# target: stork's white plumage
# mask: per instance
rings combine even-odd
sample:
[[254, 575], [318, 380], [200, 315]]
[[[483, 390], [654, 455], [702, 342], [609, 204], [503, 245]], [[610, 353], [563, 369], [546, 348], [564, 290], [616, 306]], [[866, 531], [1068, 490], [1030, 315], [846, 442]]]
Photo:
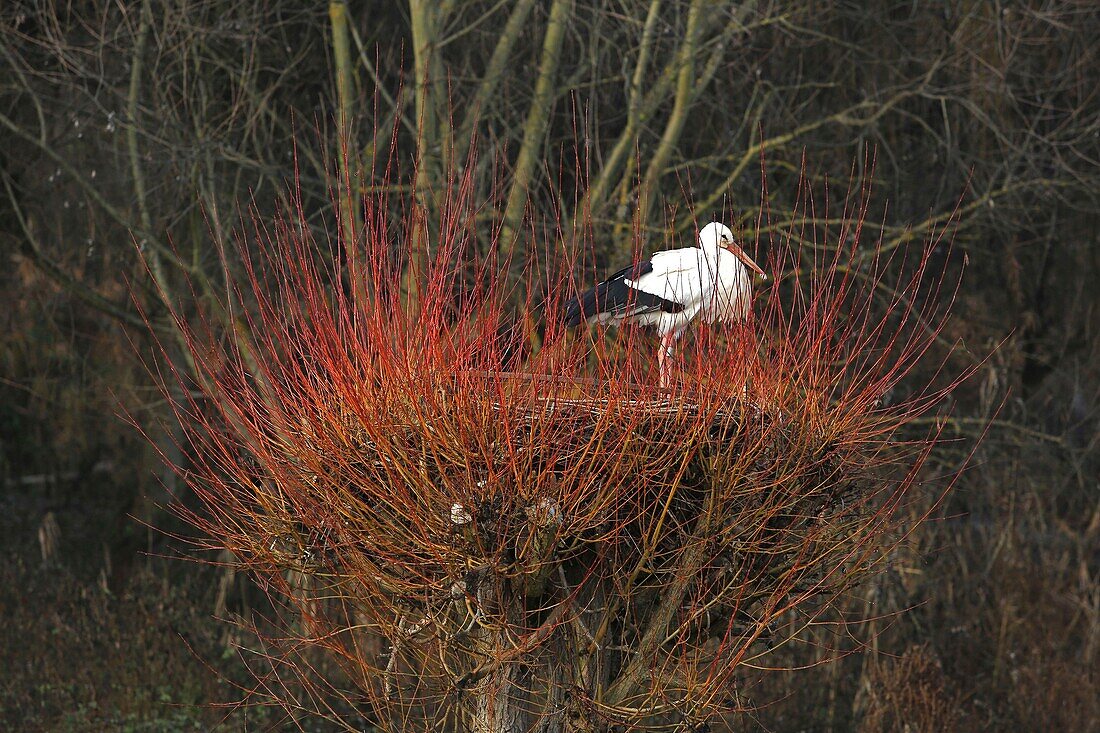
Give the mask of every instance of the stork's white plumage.
[[655, 325], [662, 341], [658, 357], [661, 387], [668, 386], [673, 345], [690, 323], [700, 316], [707, 321], [741, 321], [748, 315], [751, 303], [752, 281], [748, 269], [766, 277], [760, 267], [737, 245], [729, 228], [713, 221], [699, 232], [699, 246], [658, 252], [649, 258], [618, 271], [568, 304], [565, 311], [566, 326], [575, 326], [584, 321], [596, 323]]

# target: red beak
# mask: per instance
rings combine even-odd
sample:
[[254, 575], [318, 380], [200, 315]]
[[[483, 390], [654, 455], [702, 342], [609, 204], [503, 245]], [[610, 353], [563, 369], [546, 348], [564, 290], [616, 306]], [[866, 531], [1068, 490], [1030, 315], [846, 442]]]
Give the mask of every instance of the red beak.
[[738, 246], [733, 243], [726, 248], [732, 253], [754, 272], [767, 279], [767, 276], [761, 268]]

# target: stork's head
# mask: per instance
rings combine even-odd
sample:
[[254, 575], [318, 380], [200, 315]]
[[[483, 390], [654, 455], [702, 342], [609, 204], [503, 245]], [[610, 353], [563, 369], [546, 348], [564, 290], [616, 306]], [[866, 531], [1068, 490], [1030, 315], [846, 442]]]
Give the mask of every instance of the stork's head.
[[716, 251], [720, 247], [724, 248], [733, 254], [750, 269], [766, 279], [767, 277], [763, 270], [738, 246], [730, 229], [726, 226], [717, 222], [711, 222], [700, 231], [699, 240], [701, 248], [705, 250]]

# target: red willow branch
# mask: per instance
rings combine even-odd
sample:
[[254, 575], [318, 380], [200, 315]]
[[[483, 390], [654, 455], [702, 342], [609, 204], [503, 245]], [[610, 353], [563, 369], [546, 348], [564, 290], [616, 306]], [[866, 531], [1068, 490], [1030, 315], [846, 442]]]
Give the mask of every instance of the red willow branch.
[[[903, 532], [897, 513], [938, 435], [898, 438], [966, 374], [914, 389], [909, 399], [883, 407], [882, 396], [909, 374], [941, 331], [952, 296], [928, 257], [942, 233], [917, 252], [897, 247], [870, 261], [857, 247], [870, 191], [858, 186], [845, 204], [841, 236], [827, 248], [774, 247], [769, 269], [781, 274], [758, 299], [754, 323], [730, 331], [701, 327], [680, 364], [680, 387], [655, 394], [652, 355], [637, 331], [590, 342], [566, 337], [555, 324], [558, 296], [546, 300], [544, 346], [531, 352], [518, 347], [513, 287], [496, 253], [478, 260], [478, 208], [468, 172], [440, 191], [438, 237], [409, 310], [400, 247], [424, 221], [416, 206], [394, 220], [392, 201], [366, 195], [363, 234], [354, 242], [314, 242], [297, 206], [271, 224], [254, 217], [236, 250], [242, 266], [231, 296], [246, 342], [219, 330], [216, 317], [189, 322], [177, 313], [203, 386], [179, 408], [194, 469], [186, 476], [206, 509], [186, 515], [300, 613], [301, 624], [289, 618], [281, 662], [307, 680], [319, 671], [299, 659], [301, 648], [326, 648], [370, 701], [383, 729], [447, 719], [466, 729], [502, 733], [565, 718], [659, 730], [726, 712], [741, 665], [768, 653], [769, 639], [796, 632], [831, 608], [840, 594], [878, 567]], [[574, 263], [566, 260], [527, 270], [520, 312], [531, 313], [536, 292], [562, 292]], [[373, 287], [347, 287], [331, 249], [339, 245]], [[809, 231], [806, 216], [786, 242], [832, 236]], [[289, 570], [313, 580], [291, 587], [280, 578]], [[812, 211], [812, 193], [804, 182], [803, 205]], [[317, 695], [340, 686], [318, 680]]]

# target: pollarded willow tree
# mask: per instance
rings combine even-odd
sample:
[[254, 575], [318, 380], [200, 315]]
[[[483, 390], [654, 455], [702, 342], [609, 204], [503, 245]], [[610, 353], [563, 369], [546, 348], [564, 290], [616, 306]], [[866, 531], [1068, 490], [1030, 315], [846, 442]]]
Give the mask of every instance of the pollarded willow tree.
[[[362, 718], [385, 730], [562, 731], [695, 730], [742, 705], [743, 672], [767, 667], [770, 652], [838, 613], [838, 598], [881, 564], [906, 530], [898, 518], [936, 437], [899, 439], [907, 423], [929, 412], [953, 383], [916, 389], [894, 405], [884, 399], [937, 339], [952, 292], [940, 292], [943, 271], [930, 272], [933, 242], [919, 253], [859, 247], [867, 190], [856, 190], [836, 232], [791, 228], [768, 244], [771, 284], [759, 294], [753, 322], [736, 328], [700, 330], [680, 362], [676, 386], [658, 391], [647, 337], [630, 329], [611, 340], [575, 338], [556, 321], [571, 262], [528, 267], [526, 294], [548, 289], [542, 348], [527, 350], [512, 319], [514, 297], [498, 263], [474, 256], [479, 224], [468, 177], [452, 179], [436, 228], [440, 234], [414, 300], [403, 294], [402, 247], [423, 223], [414, 205], [408, 220], [392, 220], [393, 202], [365, 197], [361, 231], [335, 226], [334, 242], [312, 241], [297, 208], [268, 224], [255, 216], [235, 247], [245, 263], [227, 306], [240, 326], [230, 334], [219, 331], [219, 318], [176, 315], [197, 374], [179, 411], [192, 464], [185, 477], [203, 506], [188, 517], [259, 580], [286, 613], [281, 634], [267, 631], [255, 689], [292, 711], [329, 716], [355, 730]], [[347, 283], [347, 271], [365, 279], [370, 288]], [[342, 669], [326, 672], [317, 651]]]

